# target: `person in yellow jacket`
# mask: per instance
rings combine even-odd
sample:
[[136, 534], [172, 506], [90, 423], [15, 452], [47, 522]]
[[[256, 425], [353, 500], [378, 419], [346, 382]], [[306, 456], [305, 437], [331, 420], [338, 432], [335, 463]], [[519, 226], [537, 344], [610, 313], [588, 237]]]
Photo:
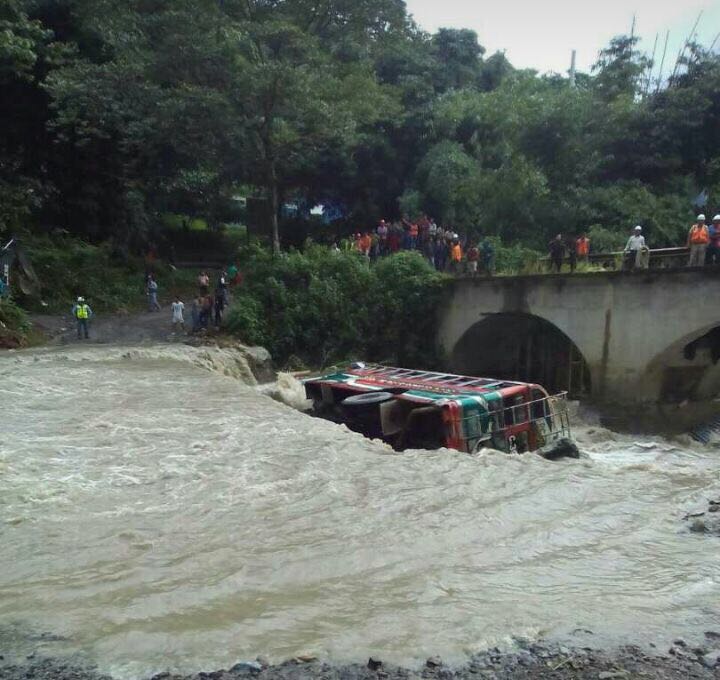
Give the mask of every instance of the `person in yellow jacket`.
[[697, 216], [697, 222], [689, 229], [687, 245], [690, 250], [690, 255], [688, 263], [688, 267], [697, 266], [705, 266], [705, 261], [706, 251], [710, 241], [710, 237], [708, 228], [705, 222], [705, 215], [701, 214]]
[[78, 339], [83, 339], [81, 338], [89, 339], [89, 330], [88, 328], [89, 320], [93, 315], [92, 310], [83, 297], [78, 297], [76, 303], [72, 309], [72, 314], [77, 323], [77, 331]]

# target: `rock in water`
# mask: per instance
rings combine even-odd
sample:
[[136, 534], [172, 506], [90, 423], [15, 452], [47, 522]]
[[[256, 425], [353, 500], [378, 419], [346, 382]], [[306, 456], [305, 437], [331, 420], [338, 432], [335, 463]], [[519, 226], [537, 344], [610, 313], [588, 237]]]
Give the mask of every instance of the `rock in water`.
[[317, 656], [310, 654], [302, 654], [295, 657], [295, 658], [298, 662], [305, 663], [311, 663], [317, 660]]
[[381, 660], [370, 657], [367, 665], [370, 670], [375, 671], [376, 671], [382, 667], [383, 663]]
[[580, 459], [580, 452], [576, 444], [570, 438], [560, 438], [555, 442], [537, 450], [539, 455], [548, 460], [557, 460], [567, 458]]
[[234, 665], [229, 671], [237, 673], [247, 671], [255, 673], [258, 673], [262, 671], [262, 667], [261, 664], [255, 661], [242, 661]]
[[720, 666], [720, 651], [715, 650], [706, 654], [702, 658], [702, 664], [708, 668], [713, 669]]

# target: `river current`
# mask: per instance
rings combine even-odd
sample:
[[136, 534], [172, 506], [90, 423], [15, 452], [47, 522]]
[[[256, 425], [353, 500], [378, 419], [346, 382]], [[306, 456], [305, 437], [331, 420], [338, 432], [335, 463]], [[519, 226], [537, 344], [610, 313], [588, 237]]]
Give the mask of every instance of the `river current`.
[[370, 654], [410, 665], [433, 653], [458, 662], [468, 653], [521, 636], [567, 636], [577, 629], [592, 631], [593, 643], [664, 643], [673, 637], [699, 635], [720, 625], [720, 541], [689, 533], [682, 516], [718, 496], [720, 451], [679, 440], [621, 435], [588, 424], [576, 427], [577, 439], [588, 460], [549, 462], [533, 455], [465, 454], [449, 451], [396, 453], [330, 422], [314, 419], [269, 398], [247, 382], [247, 370], [224, 354], [171, 346], [152, 349], [84, 347], [1, 354], [0, 360], [0, 641], [45, 633], [51, 653], [79, 652], [119, 678], [170, 670], [212, 670], [263, 654], [276, 661], [305, 652], [340, 661], [361, 661]]

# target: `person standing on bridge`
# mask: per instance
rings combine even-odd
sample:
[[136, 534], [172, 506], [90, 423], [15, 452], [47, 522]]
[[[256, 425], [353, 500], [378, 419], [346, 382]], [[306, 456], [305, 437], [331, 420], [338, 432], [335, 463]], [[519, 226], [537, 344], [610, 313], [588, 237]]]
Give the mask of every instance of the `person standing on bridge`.
[[483, 263], [483, 271], [488, 276], [493, 276], [494, 270], [494, 258], [495, 256], [494, 247], [490, 240], [486, 237], [483, 241], [481, 247]]
[[629, 238], [624, 251], [624, 257], [623, 268], [631, 270], [636, 268], [638, 265], [638, 254], [647, 248], [644, 237], [642, 234], [642, 227], [639, 225], [634, 228], [633, 233]]
[[73, 307], [71, 312], [77, 323], [77, 333], [78, 339], [89, 339], [89, 331], [88, 327], [89, 321], [93, 314], [92, 310], [83, 297], [78, 297], [76, 303]]
[[587, 264], [589, 262], [590, 240], [584, 231], [574, 244], [578, 262]]
[[468, 250], [466, 255], [468, 266], [468, 272], [473, 276], [477, 276], [478, 272], [478, 263], [480, 255], [478, 248], [473, 241]]
[[690, 254], [688, 262], [689, 267], [694, 267], [704, 266], [706, 253], [710, 240], [710, 236], [708, 228], [705, 222], [705, 215], [700, 213], [697, 217], [697, 222], [693, 224], [688, 233], [687, 245], [690, 250]]
[[560, 273], [565, 253], [565, 245], [563, 241], [562, 234], [557, 234], [555, 238], [548, 245], [550, 260], [550, 269], [551, 273], [555, 269], [557, 273]]
[[712, 223], [709, 227], [709, 232], [710, 242], [706, 254], [706, 264], [712, 265], [716, 265], [720, 264], [720, 214], [716, 214], [713, 219]]

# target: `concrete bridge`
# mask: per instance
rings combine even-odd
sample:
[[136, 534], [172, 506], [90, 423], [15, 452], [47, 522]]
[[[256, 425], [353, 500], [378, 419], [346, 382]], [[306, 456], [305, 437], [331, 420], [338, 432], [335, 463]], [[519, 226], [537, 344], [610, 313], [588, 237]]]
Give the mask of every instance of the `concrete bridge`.
[[707, 269], [654, 270], [586, 274], [457, 279], [448, 284], [447, 298], [440, 317], [439, 341], [454, 372], [539, 382], [553, 389], [566, 389], [576, 396], [589, 396], [598, 401], [613, 404], [708, 402], [720, 393], [720, 298], [720, 271]]

